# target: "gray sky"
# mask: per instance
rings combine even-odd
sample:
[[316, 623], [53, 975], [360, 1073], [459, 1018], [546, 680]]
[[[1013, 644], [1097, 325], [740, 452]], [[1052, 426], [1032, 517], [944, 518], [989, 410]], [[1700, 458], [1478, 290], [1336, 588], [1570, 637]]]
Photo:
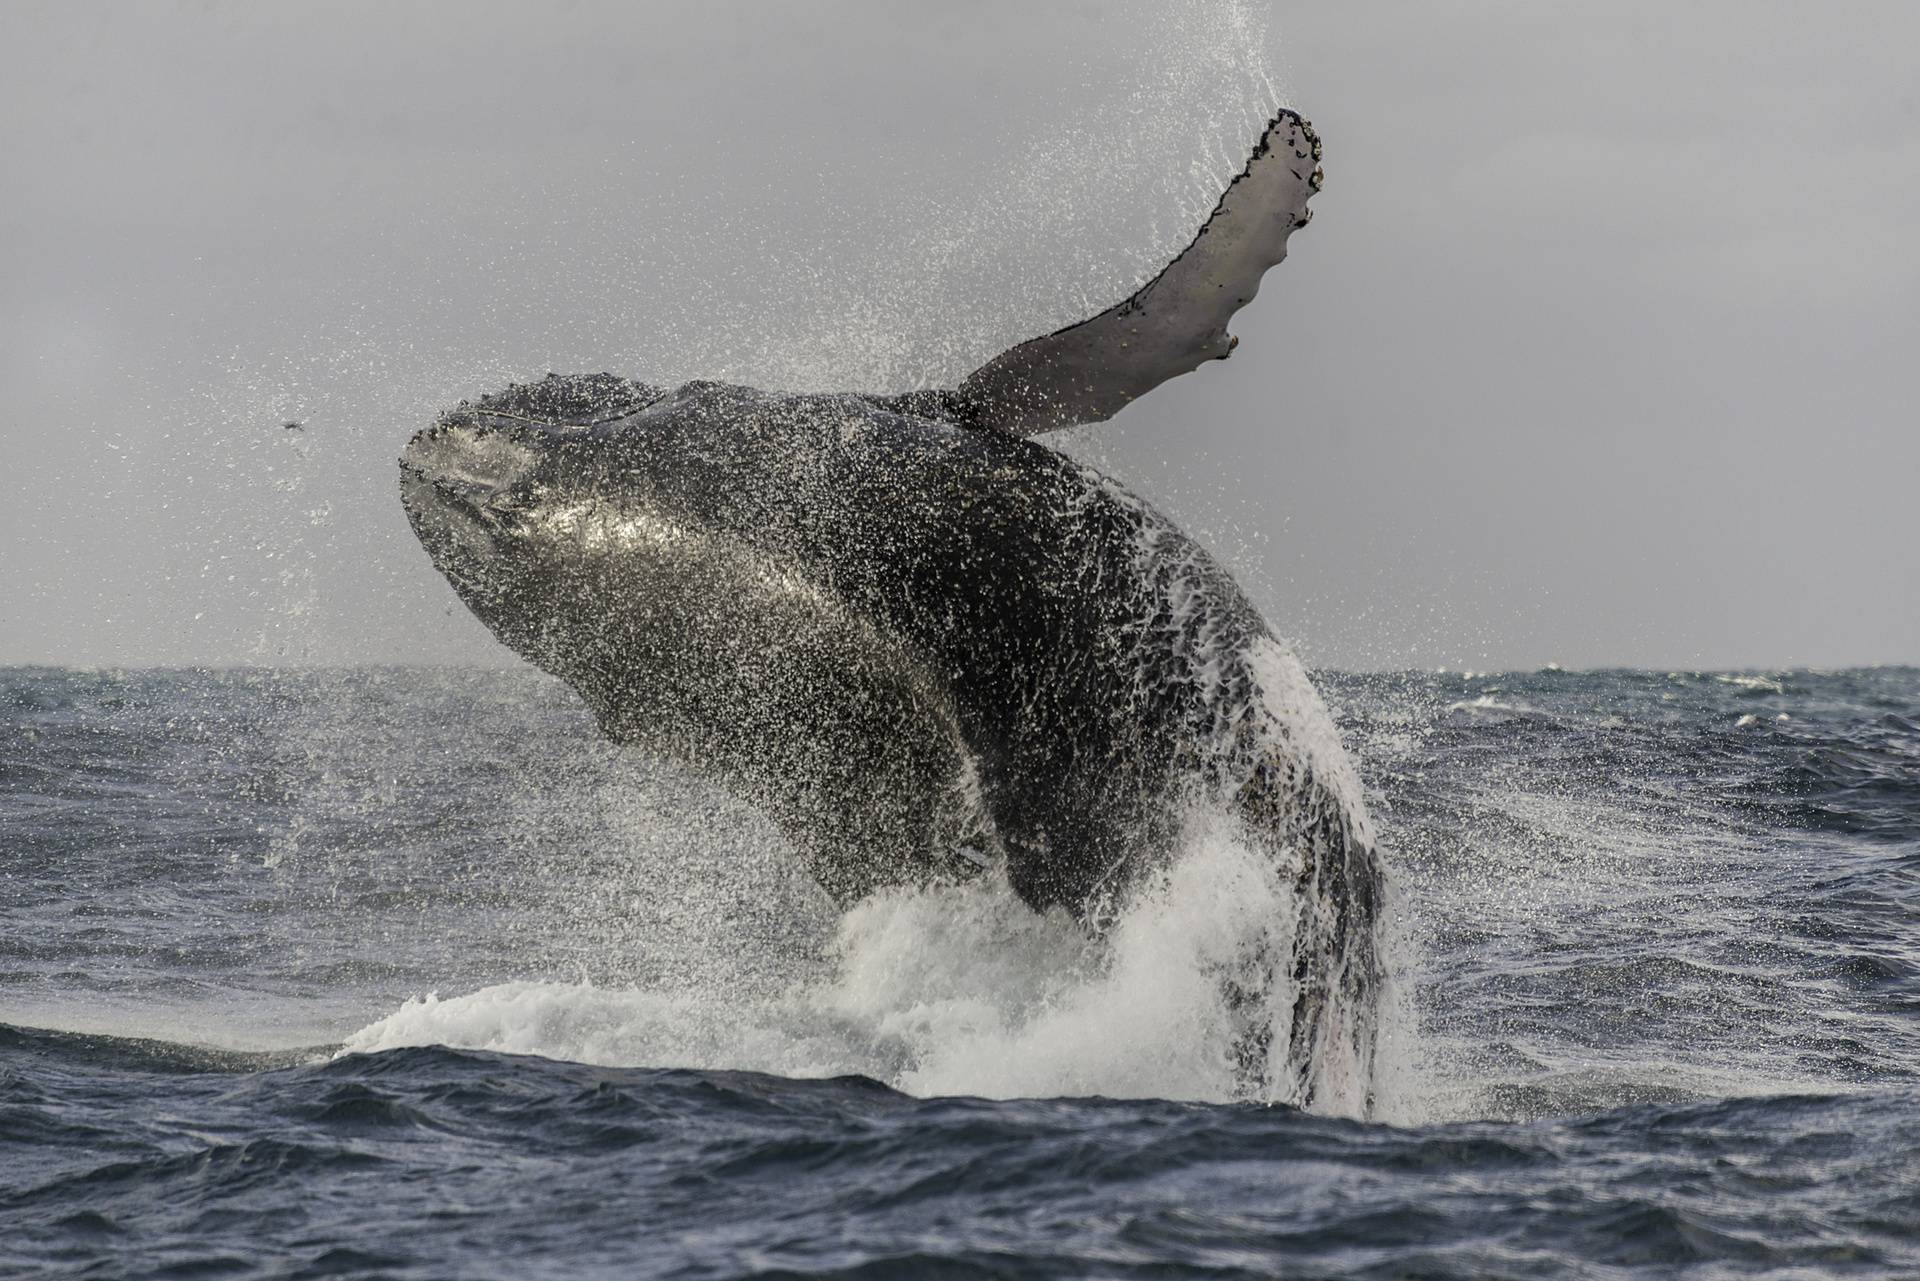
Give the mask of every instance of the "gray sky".
[[1516, 0], [1302, 6], [1208, 0], [569, 4], [9, 2], [9, 71], [0, 84], [0, 421], [0, 662], [508, 661], [429, 568], [399, 511], [393, 460], [407, 436], [450, 402], [521, 376], [606, 368], [656, 381], [714, 375], [768, 386], [890, 388], [952, 379], [998, 350], [1119, 298], [1190, 236], [1277, 94], [1313, 118], [1326, 140], [1329, 183], [1311, 226], [1238, 324], [1240, 352], [1063, 441], [1157, 500], [1226, 559], [1311, 661], [1342, 666], [1763, 665], [1920, 661], [1920, 437], [1910, 428], [1920, 391], [1920, 9], [1908, 3], [1556, 3]]

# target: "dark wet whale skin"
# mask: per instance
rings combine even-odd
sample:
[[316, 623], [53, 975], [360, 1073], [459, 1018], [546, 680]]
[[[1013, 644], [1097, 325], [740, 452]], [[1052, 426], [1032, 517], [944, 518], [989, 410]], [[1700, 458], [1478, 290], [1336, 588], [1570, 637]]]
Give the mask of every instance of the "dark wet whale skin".
[[1380, 885], [1360, 820], [1301, 755], [1286, 754], [1260, 721], [1261, 692], [1248, 655], [1270, 631], [1225, 570], [1153, 509], [1092, 469], [1030, 440], [898, 413], [860, 396], [780, 396], [714, 383], [690, 383], [669, 394], [603, 375], [520, 386], [457, 409], [414, 439], [402, 464], [408, 511], [425, 546], [477, 615], [509, 646], [576, 688], [612, 736], [723, 776], [765, 804], [836, 899], [966, 869], [958, 849], [1004, 857], [1009, 881], [1031, 905], [1089, 916], [1174, 846], [1186, 802], [1224, 802], [1264, 841], [1306, 851], [1302, 875], [1322, 879], [1348, 933], [1370, 934]]
[[1296, 825], [1300, 806], [1350, 830], [1359, 798], [1325, 800], [1305, 753], [1254, 731], [1261, 700], [1249, 656], [1270, 633], [1229, 577], [1181, 532], [1103, 476], [1023, 437], [1108, 416], [1153, 388], [1234, 350], [1226, 325], [1281, 260], [1322, 182], [1320, 139], [1295, 111], [1278, 110], [1188, 247], [1129, 297], [1084, 320], [1009, 348], [952, 387], [885, 396], [776, 395], [702, 381], [669, 394], [609, 375], [553, 377], [462, 406], [413, 440], [403, 461], [403, 488], [417, 533], [472, 608], [511, 647], [576, 687], [611, 734], [730, 777], [763, 800], [836, 896], [849, 901], [951, 848], [1004, 854], [1012, 884], [1034, 906], [1093, 911], [1099, 892], [1168, 841], [1178, 793], [1248, 794], [1262, 830]]

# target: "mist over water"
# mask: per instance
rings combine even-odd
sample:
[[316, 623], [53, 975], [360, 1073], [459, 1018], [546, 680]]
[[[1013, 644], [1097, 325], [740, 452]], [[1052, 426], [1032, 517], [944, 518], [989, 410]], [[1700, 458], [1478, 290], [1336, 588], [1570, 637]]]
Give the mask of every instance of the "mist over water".
[[[1300, 916], [1292, 872], [1222, 819], [1196, 815], [1180, 858], [1139, 890], [1103, 939], [1060, 910], [1037, 916], [994, 870], [970, 883], [884, 891], [840, 915], [764, 817], [711, 784], [605, 743], [569, 691], [533, 674], [442, 671], [66, 674], [23, 670], [12, 687], [27, 780], [78, 771], [44, 793], [17, 796], [42, 871], [73, 870], [26, 891], [21, 916], [49, 939], [20, 945], [29, 958], [96, 911], [128, 918], [77, 932], [117, 955], [180, 959], [185, 971], [115, 964], [109, 981], [67, 991], [57, 968], [12, 988], [11, 1018], [38, 1025], [240, 1049], [364, 1052], [437, 1044], [610, 1065], [752, 1070], [796, 1077], [868, 1076], [915, 1095], [1164, 1097], [1225, 1102], [1245, 1095], [1232, 1061], [1237, 1027], [1221, 976], [1263, 947], [1288, 956]], [[1351, 1025], [1374, 1021], [1371, 1005], [1328, 1014], [1338, 1032], [1319, 1061], [1284, 1066], [1269, 1086], [1272, 1102], [1294, 1102], [1311, 1083], [1318, 1109], [1357, 1116], [1368, 1109], [1374, 1068], [1353, 1058]], [[95, 812], [121, 786], [89, 777], [101, 748], [131, 748], [132, 795], [162, 787], [136, 815]], [[149, 878], [114, 880], [118, 833], [156, 857]], [[1284, 1060], [1294, 994], [1280, 986], [1265, 1012]], [[158, 905], [201, 905], [145, 924]]]
[[[713, 787], [605, 744], [563, 687], [533, 674], [389, 670], [354, 673], [13, 673], [9, 803], [23, 855], [8, 1006], [18, 1022], [245, 1048], [447, 1044], [600, 1063], [871, 1076], [911, 1093], [1232, 1098], [1225, 1027], [1209, 963], [1287, 916], [1279, 874], [1217, 825], [1196, 825], [1182, 857], [1099, 943], [1063, 915], [1035, 916], [998, 880], [882, 893], [840, 917], [759, 815]], [[1622, 1100], [1831, 1089], [1908, 1078], [1912, 1030], [1900, 1011], [1914, 959], [1898, 907], [1912, 831], [1910, 728], [1911, 679], [1898, 669], [1879, 675], [1332, 678], [1331, 695], [1368, 781], [1394, 873], [1390, 998], [1377, 1110], [1401, 1121], [1598, 1107]], [[1325, 1107], [1356, 1112], [1367, 1083], [1348, 1083]], [[92, 961], [47, 965], [44, 949]]]

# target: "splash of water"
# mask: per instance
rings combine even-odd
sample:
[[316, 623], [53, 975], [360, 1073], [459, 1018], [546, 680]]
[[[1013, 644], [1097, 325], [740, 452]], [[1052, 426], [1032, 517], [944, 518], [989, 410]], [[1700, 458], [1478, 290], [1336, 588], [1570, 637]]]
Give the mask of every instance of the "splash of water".
[[[1216, 825], [1197, 830], [1183, 855], [1139, 895], [1102, 940], [1092, 939], [1062, 911], [1037, 916], [1000, 881], [883, 891], [850, 910], [831, 937], [825, 969], [788, 984], [690, 981], [664, 987], [605, 987], [586, 982], [506, 982], [453, 998], [419, 997], [347, 1037], [340, 1053], [372, 1052], [428, 1043], [609, 1065], [752, 1070], [794, 1077], [867, 1076], [914, 1095], [1147, 1097], [1223, 1102], [1241, 1098], [1233, 1064], [1238, 1017], [1219, 984], [1220, 970], [1249, 949], [1285, 946], [1297, 910], [1291, 885], [1270, 858]], [[1360, 1116], [1374, 1087], [1370, 1066], [1343, 1055], [1348, 1038], [1326, 1037], [1326, 1061], [1303, 1065], [1300, 1076], [1316, 1081], [1315, 1111]], [[1275, 1014], [1284, 1018], [1290, 1004], [1275, 994]], [[1340, 1018], [1373, 1017], [1369, 1011], [1341, 1010]], [[1269, 1101], [1287, 1102], [1284, 1082]]]

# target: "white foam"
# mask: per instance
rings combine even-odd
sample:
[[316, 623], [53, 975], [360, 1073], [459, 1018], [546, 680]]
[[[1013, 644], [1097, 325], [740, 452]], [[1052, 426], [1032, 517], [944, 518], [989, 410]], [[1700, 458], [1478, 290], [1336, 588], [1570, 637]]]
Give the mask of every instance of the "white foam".
[[[733, 981], [708, 987], [598, 987], [588, 983], [522, 982], [493, 985], [456, 998], [420, 997], [347, 1037], [343, 1054], [431, 1044], [542, 1056], [604, 1065], [751, 1070], [803, 1078], [860, 1073], [917, 1096], [1051, 1097], [1096, 1096], [1226, 1101], [1236, 1097], [1232, 1055], [1235, 1026], [1220, 990], [1219, 970], [1291, 923], [1291, 880], [1267, 859], [1219, 831], [1201, 829], [1182, 858], [1137, 896], [1104, 940], [1096, 942], [1061, 911], [1037, 916], [996, 877], [968, 885], [885, 891], [858, 905], [840, 921], [824, 971], [781, 989]], [[1357, 1115], [1365, 1106], [1370, 1080], [1359, 1064], [1314, 1065], [1316, 1110]], [[1291, 1007], [1291, 994], [1274, 993], [1279, 1018]]]
[[1749, 674], [1731, 673], [1727, 674], [1714, 674], [1713, 681], [1739, 688], [1775, 694], [1782, 693], [1784, 688], [1780, 681], [1769, 677]]
[[1472, 715], [1484, 712], [1525, 716], [1539, 715], [1539, 709], [1532, 705], [1516, 699], [1504, 701], [1495, 697], [1493, 693], [1484, 693], [1472, 699], [1456, 701], [1447, 705], [1445, 710], [1450, 713], [1458, 712]]

